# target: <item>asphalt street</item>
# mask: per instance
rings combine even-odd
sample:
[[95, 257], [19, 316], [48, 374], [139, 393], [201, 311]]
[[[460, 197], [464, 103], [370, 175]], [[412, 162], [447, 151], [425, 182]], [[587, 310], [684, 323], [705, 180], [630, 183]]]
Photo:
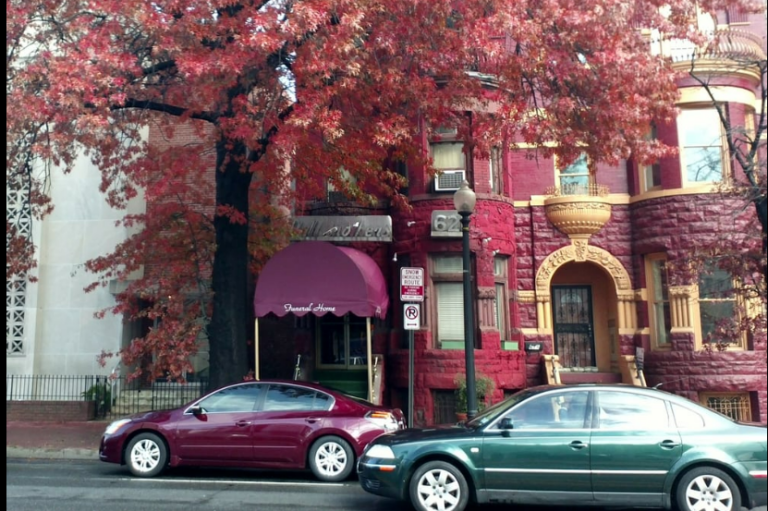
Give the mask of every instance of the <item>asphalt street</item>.
[[[315, 481], [309, 473], [300, 472], [241, 470], [180, 469], [168, 471], [159, 478], [141, 479], [132, 477], [125, 468], [96, 461], [36, 460], [7, 460], [7, 498], [6, 509], [10, 511], [101, 511], [105, 509], [112, 511], [187, 511], [191, 509], [198, 511], [295, 511], [299, 510], [370, 511], [407, 511], [413, 508], [406, 504], [368, 494], [361, 489], [355, 479], [340, 484], [322, 483]], [[567, 511], [559, 507], [533, 507], [525, 509], [515, 505], [515, 511]], [[501, 511], [509, 506], [483, 506], [482, 511]], [[580, 508], [595, 511], [601, 508]]]

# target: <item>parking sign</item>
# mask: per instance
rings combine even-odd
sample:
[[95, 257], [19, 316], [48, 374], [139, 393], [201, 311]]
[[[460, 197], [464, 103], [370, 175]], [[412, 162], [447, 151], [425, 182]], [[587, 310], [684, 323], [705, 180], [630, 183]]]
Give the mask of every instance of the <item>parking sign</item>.
[[401, 301], [406, 302], [423, 302], [424, 298], [424, 272], [423, 268], [403, 267], [400, 272], [401, 278]]

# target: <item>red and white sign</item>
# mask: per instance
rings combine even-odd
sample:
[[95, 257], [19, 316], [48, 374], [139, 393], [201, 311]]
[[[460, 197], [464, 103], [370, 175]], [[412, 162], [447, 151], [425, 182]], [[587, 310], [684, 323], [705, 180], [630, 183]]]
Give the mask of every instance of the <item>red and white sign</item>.
[[405, 330], [418, 330], [420, 327], [420, 304], [405, 303], [404, 306], [404, 318], [403, 322]]
[[422, 302], [424, 301], [424, 268], [403, 267], [400, 272], [401, 296], [401, 301]]

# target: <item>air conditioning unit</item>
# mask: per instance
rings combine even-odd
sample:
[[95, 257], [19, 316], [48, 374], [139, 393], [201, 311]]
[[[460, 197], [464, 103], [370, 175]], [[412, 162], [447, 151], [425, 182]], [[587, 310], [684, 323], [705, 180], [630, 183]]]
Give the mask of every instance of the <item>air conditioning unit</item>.
[[447, 191], [457, 191], [466, 177], [466, 170], [446, 170], [448, 171], [443, 171], [438, 174], [435, 179], [434, 188], [436, 192]]

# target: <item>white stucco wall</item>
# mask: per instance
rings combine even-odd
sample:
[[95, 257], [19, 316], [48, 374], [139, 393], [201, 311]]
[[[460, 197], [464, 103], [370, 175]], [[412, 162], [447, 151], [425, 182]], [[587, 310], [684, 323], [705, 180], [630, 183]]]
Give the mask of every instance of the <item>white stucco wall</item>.
[[33, 233], [38, 251], [37, 283], [29, 285], [26, 304], [24, 355], [7, 356], [7, 374], [57, 374], [78, 375], [109, 374], [113, 366], [100, 367], [96, 358], [103, 350], [115, 351], [121, 348], [124, 327], [122, 317], [108, 315], [103, 319], [95, 319], [94, 313], [115, 304], [115, 300], [109, 289], [100, 287], [88, 294], [82, 289], [95, 279], [82, 267], [85, 261], [108, 252], [130, 235], [125, 227], [115, 227], [115, 222], [127, 213], [139, 213], [145, 210], [144, 197], [134, 199], [127, 210], [118, 210], [109, 206], [99, 191], [100, 173], [86, 158], [82, 158], [69, 175], [54, 171], [51, 180], [51, 194], [55, 208], [52, 214], [34, 226]]

